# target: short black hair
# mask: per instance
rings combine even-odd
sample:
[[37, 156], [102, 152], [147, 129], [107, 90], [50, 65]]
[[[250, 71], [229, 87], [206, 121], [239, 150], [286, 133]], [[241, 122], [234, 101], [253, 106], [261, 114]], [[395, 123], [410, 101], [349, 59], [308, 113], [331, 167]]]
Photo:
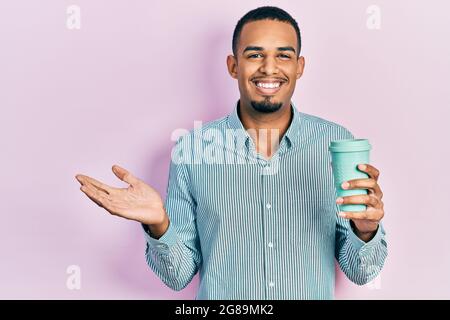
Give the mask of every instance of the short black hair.
[[282, 9], [277, 7], [271, 6], [263, 6], [252, 10], [245, 14], [238, 22], [235, 28], [233, 33], [232, 46], [233, 53], [237, 58], [237, 49], [240, 36], [242, 29], [244, 25], [250, 22], [264, 20], [272, 20], [289, 23], [295, 29], [297, 37], [297, 56], [300, 56], [301, 44], [301, 37], [300, 30], [296, 21], [291, 15]]

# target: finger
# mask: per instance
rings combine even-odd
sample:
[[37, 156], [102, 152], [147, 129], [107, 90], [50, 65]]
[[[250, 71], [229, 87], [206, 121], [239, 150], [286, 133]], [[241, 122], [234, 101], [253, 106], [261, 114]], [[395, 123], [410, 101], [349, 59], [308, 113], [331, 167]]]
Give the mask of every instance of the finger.
[[83, 181], [81, 176], [82, 175], [79, 174], [75, 175], [76, 180], [82, 185], [83, 185]]
[[84, 185], [79, 189], [84, 193], [85, 193], [87, 197], [97, 204], [98, 206], [103, 207], [102, 202], [98, 197], [96, 193], [99, 192], [92, 187], [88, 185]]
[[380, 208], [380, 200], [376, 197], [372, 195], [352, 195], [354, 196], [350, 196], [340, 197], [336, 199], [336, 203], [339, 204], [362, 204], [376, 208]]
[[358, 167], [359, 170], [364, 172], [368, 174], [370, 178], [371, 178], [377, 181], [379, 177], [380, 173], [378, 169], [373, 166], [369, 164], [359, 164]]
[[341, 186], [343, 190], [356, 189], [366, 189], [370, 190], [370, 193], [373, 194], [377, 195], [377, 197], [381, 199], [382, 197], [382, 193], [377, 181], [371, 178], [367, 178], [365, 179], [356, 179], [343, 182]]
[[131, 174], [130, 172], [123, 168], [117, 165], [113, 165], [112, 170], [115, 175], [121, 180], [133, 186], [134, 186], [139, 183], [139, 179], [138, 179]]
[[97, 189], [107, 194], [110, 194], [116, 190], [118, 189], [116, 188], [114, 188], [103, 183], [95, 179], [88, 176], [82, 175], [78, 175], [76, 176], [79, 182], [83, 184], [89, 184], [93, 186]]
[[339, 216], [346, 219], [359, 220], [370, 220], [375, 221], [380, 220], [376, 214], [372, 212], [368, 211], [361, 211], [359, 212], [339, 212]]
[[110, 202], [108, 195], [101, 191], [100, 191], [91, 185], [85, 185], [80, 188], [91, 200], [92, 200], [100, 206], [106, 209], [107, 209], [108, 206]]
[[116, 207], [113, 203], [111, 199], [106, 196], [106, 194], [101, 192], [94, 188], [89, 185], [81, 187], [89, 198], [96, 203], [96, 204], [104, 209], [113, 215], [119, 215]]

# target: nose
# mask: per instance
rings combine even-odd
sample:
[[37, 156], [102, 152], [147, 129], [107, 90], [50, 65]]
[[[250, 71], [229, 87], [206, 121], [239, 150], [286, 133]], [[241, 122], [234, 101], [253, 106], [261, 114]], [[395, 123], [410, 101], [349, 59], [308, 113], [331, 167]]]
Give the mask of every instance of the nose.
[[263, 62], [261, 66], [259, 71], [262, 73], [267, 75], [276, 74], [279, 72], [276, 59], [271, 57], [266, 57]]

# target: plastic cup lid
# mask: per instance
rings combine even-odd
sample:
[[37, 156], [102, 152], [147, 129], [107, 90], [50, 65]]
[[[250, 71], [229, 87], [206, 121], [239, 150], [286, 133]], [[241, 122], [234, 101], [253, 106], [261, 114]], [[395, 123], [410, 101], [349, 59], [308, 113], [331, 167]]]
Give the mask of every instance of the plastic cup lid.
[[342, 140], [339, 140], [331, 141], [329, 148], [329, 151], [334, 152], [354, 152], [369, 151], [371, 148], [371, 146], [368, 140], [369, 139], [346, 139]]

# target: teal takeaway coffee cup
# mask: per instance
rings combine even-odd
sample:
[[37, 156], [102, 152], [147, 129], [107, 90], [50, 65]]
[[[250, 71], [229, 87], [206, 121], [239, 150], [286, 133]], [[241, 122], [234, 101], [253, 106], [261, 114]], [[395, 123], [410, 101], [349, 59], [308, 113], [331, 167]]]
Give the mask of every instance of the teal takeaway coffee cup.
[[[371, 146], [367, 139], [348, 139], [344, 140], [330, 141], [329, 150], [331, 153], [332, 169], [337, 196], [342, 197], [354, 195], [367, 194], [367, 189], [356, 189], [344, 190], [341, 186], [344, 181], [369, 177], [368, 175], [357, 168], [357, 164], [368, 164]], [[366, 210], [366, 205], [358, 204], [346, 204], [344, 205], [339, 205], [340, 211], [347, 211], [351, 212], [364, 211]]]

